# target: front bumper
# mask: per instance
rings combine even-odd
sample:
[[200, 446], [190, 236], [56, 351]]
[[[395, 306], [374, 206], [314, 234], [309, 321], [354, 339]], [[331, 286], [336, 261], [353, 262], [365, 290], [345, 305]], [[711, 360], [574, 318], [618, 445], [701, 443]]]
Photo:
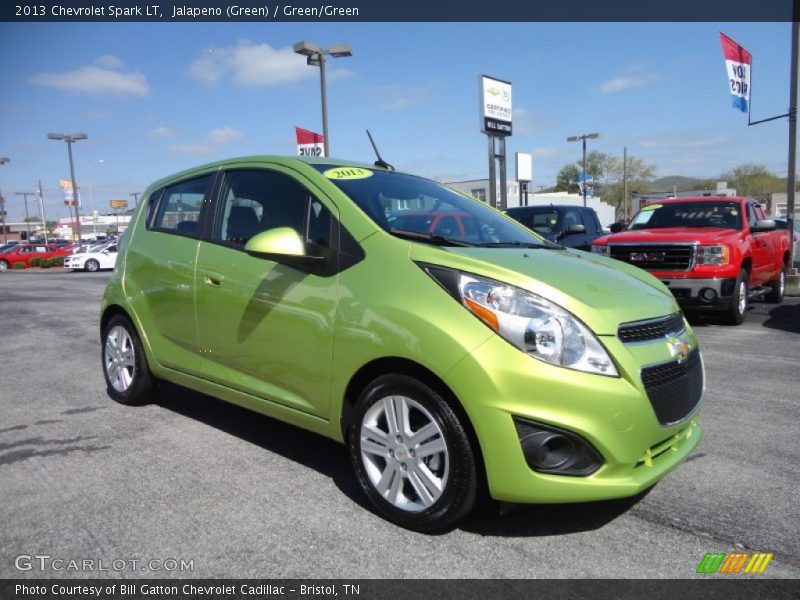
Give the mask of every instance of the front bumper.
[[664, 278], [658, 277], [672, 293], [683, 308], [708, 309], [712, 310], [716, 309], [720, 310], [729, 308], [735, 288], [736, 278]]
[[[531, 358], [495, 336], [457, 364], [446, 379], [461, 401], [474, 427], [481, 447], [491, 496], [498, 500], [527, 503], [548, 503], [594, 501], [635, 495], [652, 486], [682, 462], [700, 442], [703, 432], [696, 419], [702, 399], [682, 420], [667, 426], [660, 424], [643, 386], [640, 374], [642, 367], [674, 361], [664, 341], [624, 345], [616, 337], [602, 336], [601, 340], [617, 364], [620, 377], [608, 377], [560, 368]], [[535, 471], [526, 461], [513, 417], [561, 428], [582, 437], [602, 456], [603, 464], [588, 476], [562, 475]], [[694, 349], [698, 343], [688, 330], [683, 336]]]

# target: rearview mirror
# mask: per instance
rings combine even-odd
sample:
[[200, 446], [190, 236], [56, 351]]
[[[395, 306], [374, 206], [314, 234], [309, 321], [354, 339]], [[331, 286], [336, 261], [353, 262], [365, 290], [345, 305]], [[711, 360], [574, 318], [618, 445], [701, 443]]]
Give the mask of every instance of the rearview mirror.
[[309, 265], [323, 261], [323, 257], [307, 255], [304, 242], [296, 230], [290, 227], [278, 227], [261, 232], [251, 238], [244, 247], [245, 252], [253, 257], [262, 258], [291, 265]]

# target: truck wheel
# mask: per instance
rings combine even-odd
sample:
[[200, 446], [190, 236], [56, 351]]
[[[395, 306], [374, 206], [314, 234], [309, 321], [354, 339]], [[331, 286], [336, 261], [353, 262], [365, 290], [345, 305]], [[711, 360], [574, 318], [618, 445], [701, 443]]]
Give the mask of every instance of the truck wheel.
[[768, 284], [771, 288], [770, 292], [765, 295], [765, 299], [768, 303], [779, 304], [783, 301], [786, 283], [786, 272], [782, 265], [778, 278], [776, 278]]
[[733, 325], [739, 325], [745, 322], [748, 304], [749, 278], [749, 274], [747, 270], [743, 268], [736, 279], [734, 291], [729, 307], [723, 316], [723, 321], [728, 324]]

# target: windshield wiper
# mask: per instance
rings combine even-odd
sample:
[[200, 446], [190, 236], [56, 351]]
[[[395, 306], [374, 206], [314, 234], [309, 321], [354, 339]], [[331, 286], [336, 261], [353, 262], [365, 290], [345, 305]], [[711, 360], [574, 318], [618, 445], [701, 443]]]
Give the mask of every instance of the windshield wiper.
[[549, 242], [542, 243], [511, 241], [507, 241], [505, 242], [489, 242], [478, 244], [476, 245], [480, 247], [513, 247], [532, 248], [555, 249], [564, 249], [564, 246], [563, 246]]
[[475, 246], [475, 244], [459, 240], [455, 240], [447, 237], [435, 234], [392, 228], [388, 230], [392, 235], [412, 240], [419, 241], [428, 242], [444, 246], [460, 246], [462, 247]]

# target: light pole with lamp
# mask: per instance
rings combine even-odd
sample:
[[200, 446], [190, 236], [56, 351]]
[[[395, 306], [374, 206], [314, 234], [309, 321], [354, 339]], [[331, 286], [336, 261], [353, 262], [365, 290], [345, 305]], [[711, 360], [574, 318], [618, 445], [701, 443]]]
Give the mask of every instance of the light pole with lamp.
[[[5, 211], [5, 200], [0, 190], [0, 218], [2, 219], [3, 241], [3, 245], [7, 244], [6, 212]], [[4, 165], [11, 160], [7, 157], [0, 157], [0, 165]]]
[[583, 199], [583, 206], [587, 206], [587, 184], [586, 161], [586, 139], [596, 139], [600, 137], [600, 133], [591, 133], [589, 134], [585, 134], [578, 136], [571, 136], [567, 138], [568, 142], [582, 141], [582, 157], [583, 179], [582, 193]]
[[329, 148], [329, 141], [327, 117], [326, 82], [325, 73], [325, 66], [326, 56], [331, 56], [335, 58], [346, 57], [352, 56], [352, 50], [349, 44], [336, 44], [327, 49], [320, 48], [316, 43], [305, 41], [301, 41], [293, 45], [294, 52], [306, 56], [307, 64], [313, 66], [318, 66], [320, 70], [320, 80], [324, 153], [326, 157], [330, 157]]
[[30, 230], [30, 226], [27, 196], [36, 196], [35, 192], [15, 192], [15, 195], [20, 195], [24, 197], [25, 214], [26, 228], [27, 233], [26, 242], [29, 242], [31, 235]]
[[63, 134], [59, 133], [51, 133], [46, 137], [53, 140], [61, 140], [65, 141], [67, 145], [70, 170], [71, 181], [73, 196], [73, 203], [75, 211], [77, 236], [79, 245], [81, 241], [80, 205], [78, 198], [78, 190], [75, 179], [73, 159], [71, 147], [74, 142], [87, 139], [89, 137], [84, 133]]

